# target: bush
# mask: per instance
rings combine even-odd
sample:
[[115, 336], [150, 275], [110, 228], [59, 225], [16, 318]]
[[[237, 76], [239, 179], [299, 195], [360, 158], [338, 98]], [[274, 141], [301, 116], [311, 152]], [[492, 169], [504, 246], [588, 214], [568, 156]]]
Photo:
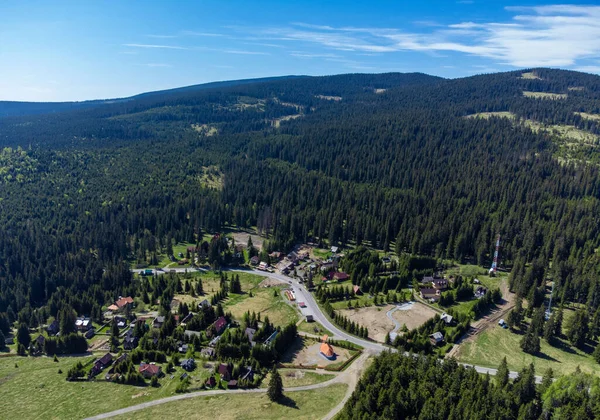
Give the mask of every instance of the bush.
[[157, 376], [153, 376], [151, 379], [150, 383], [152, 387], [158, 387], [159, 385], [158, 381], [158, 377]]

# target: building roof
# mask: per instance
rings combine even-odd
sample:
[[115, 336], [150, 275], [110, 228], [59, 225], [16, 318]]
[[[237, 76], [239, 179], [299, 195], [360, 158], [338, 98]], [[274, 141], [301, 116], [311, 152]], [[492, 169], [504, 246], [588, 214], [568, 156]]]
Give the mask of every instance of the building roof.
[[221, 375], [225, 375], [230, 374], [229, 366], [226, 364], [221, 363], [219, 366], [218, 371], [219, 374]]
[[256, 329], [250, 328], [246, 328], [245, 330], [245, 334], [248, 338], [251, 343], [253, 340], [254, 334], [256, 333]]
[[134, 299], [129, 296], [127, 297], [122, 297], [115, 302], [116, 306], [120, 308], [121, 308], [127, 305], [127, 304], [131, 304], [135, 301], [132, 300]]
[[162, 368], [158, 365], [154, 364], [141, 364], [139, 368], [139, 372], [142, 373], [147, 373], [151, 375], [156, 375], [160, 373], [161, 369]]
[[99, 363], [106, 366], [107, 365], [112, 361], [113, 357], [111, 353], [106, 353], [102, 358], [98, 359], [96, 363]]
[[210, 302], [206, 299], [205, 299], [199, 303], [198, 306], [201, 307], [211, 307], [211, 306]]
[[165, 317], [163, 316], [157, 316], [154, 320], [153, 322], [161, 323], [161, 324], [165, 322]]
[[343, 272], [336, 272], [333, 274], [333, 278], [339, 281], [347, 280], [350, 276], [347, 273]]
[[353, 288], [353, 290], [355, 294], [359, 292], [360, 292], [360, 286], [356, 285], [354, 285]]
[[436, 342], [440, 342], [444, 340], [443, 334], [442, 333], [438, 331], [430, 335], [430, 338], [434, 339]]
[[225, 318], [221, 316], [214, 322], [215, 329], [218, 331], [222, 330], [227, 324], [227, 322]]
[[327, 343], [322, 343], [320, 347], [320, 352], [324, 354], [324, 355], [328, 357], [332, 357], [334, 354], [334, 352], [332, 346]]
[[433, 288], [422, 288], [421, 287], [420, 292], [423, 296], [437, 296], [439, 291]]
[[106, 308], [110, 311], [115, 311], [119, 310], [119, 307], [117, 305], [113, 304], [107, 307], [109, 308]]
[[448, 324], [452, 323], [453, 319], [454, 318], [450, 315], [446, 313], [443, 313], [440, 318], [442, 320], [447, 324]]

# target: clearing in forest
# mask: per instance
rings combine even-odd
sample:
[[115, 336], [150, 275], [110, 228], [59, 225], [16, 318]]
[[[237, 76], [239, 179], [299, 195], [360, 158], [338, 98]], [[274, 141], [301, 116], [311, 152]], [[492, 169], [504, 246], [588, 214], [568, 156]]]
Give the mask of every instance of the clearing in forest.
[[434, 317], [438, 313], [424, 304], [419, 302], [415, 302], [405, 308], [403, 307], [393, 312], [392, 317], [400, 324], [405, 325], [409, 330], [417, 328], [424, 324], [428, 320]]
[[523, 79], [527, 79], [531, 80], [538, 79], [536, 80], [541, 80], [543, 79], [536, 74], [538, 73], [532, 72], [525, 72], [527, 73], [522, 73], [520, 78]]
[[539, 132], [540, 130], [545, 131], [567, 142], [567, 146], [572, 145], [578, 145], [583, 143], [585, 144], [596, 145], [598, 141], [598, 136], [592, 133], [582, 130], [570, 125], [544, 125], [538, 122], [531, 120], [525, 120], [525, 124], [535, 132]]
[[[241, 320], [246, 312], [255, 312], [260, 315], [263, 321], [267, 316], [272, 324], [278, 326], [284, 326], [290, 323], [296, 323], [298, 320], [298, 313], [284, 298], [281, 291], [282, 287], [260, 287], [258, 283], [248, 284], [240, 279], [242, 286], [242, 294], [236, 294], [230, 293], [228, 299], [223, 302], [226, 312], [231, 312], [235, 319]], [[249, 295], [252, 291], [252, 296]], [[288, 286], [283, 284], [281, 286]]]
[[368, 328], [369, 338], [379, 342], [384, 342], [386, 334], [394, 329], [395, 325], [394, 321], [388, 318], [386, 314], [389, 310], [393, 309], [395, 305], [383, 305], [381, 306], [372, 306], [355, 309], [347, 309], [339, 311], [340, 315], [345, 317], [361, 326]]
[[214, 125], [204, 124], [192, 124], [192, 129], [195, 129], [194, 130], [202, 135], [209, 137], [218, 134], [218, 129]]
[[600, 121], [600, 114], [595, 114], [583, 112], [574, 112], [574, 114], [578, 115], [584, 119], [591, 120]]
[[464, 117], [467, 118], [479, 118], [488, 119], [493, 117], [504, 118], [515, 119], [516, 115], [510, 112], [501, 111], [499, 112], [484, 112], [473, 114], [471, 114]]
[[296, 114], [294, 115], [289, 115], [277, 118], [271, 120], [271, 125], [276, 128], [279, 128], [282, 121], [283, 122], [293, 120], [299, 118], [303, 116], [303, 114]]
[[539, 92], [527, 91], [523, 91], [523, 94], [525, 97], [532, 98], [546, 99], [553, 100], [565, 99], [567, 98], [567, 94], [561, 93]]
[[246, 246], [248, 243], [248, 238], [251, 237], [253, 246], [260, 251], [262, 250], [263, 238], [257, 234], [240, 231], [232, 232], [231, 236], [232, 236], [234, 240], [236, 245], [242, 245]]
[[[600, 374], [600, 365], [596, 363], [591, 355], [593, 348], [589, 345], [585, 352], [572, 346], [566, 341], [558, 338], [556, 346], [549, 345], [544, 339], [540, 339], [541, 351], [536, 355], [531, 355], [521, 351], [520, 344], [523, 334], [512, 332], [508, 329], [504, 329], [496, 324], [477, 335], [473, 341], [465, 341], [458, 348], [454, 356], [461, 362], [494, 368], [499, 365], [503, 357], [507, 358], [509, 369], [517, 371], [533, 363], [536, 369], [536, 374], [541, 375], [550, 367], [557, 376], [574, 372], [578, 366], [582, 371], [597, 375]], [[564, 317], [567, 318], [567, 310]]]

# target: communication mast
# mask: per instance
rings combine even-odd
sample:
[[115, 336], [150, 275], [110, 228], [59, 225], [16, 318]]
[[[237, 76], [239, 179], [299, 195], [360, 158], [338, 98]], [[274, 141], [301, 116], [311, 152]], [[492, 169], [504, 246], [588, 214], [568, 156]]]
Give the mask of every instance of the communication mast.
[[489, 275], [493, 277], [497, 274], [498, 259], [500, 244], [500, 235], [498, 234], [496, 242], [496, 246], [494, 254], [494, 256], [491, 268], [489, 270]]

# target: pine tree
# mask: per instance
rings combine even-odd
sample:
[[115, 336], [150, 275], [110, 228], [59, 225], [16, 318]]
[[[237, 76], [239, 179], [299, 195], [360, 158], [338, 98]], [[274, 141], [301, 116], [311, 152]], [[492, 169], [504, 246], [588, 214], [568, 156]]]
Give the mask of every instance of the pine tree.
[[506, 357], [504, 357], [501, 362], [497, 370], [496, 378], [496, 382], [499, 387], [501, 388], [505, 387], [508, 383], [509, 379], [509, 371], [508, 369]]
[[556, 318], [554, 324], [554, 334], [552, 334], [556, 337], [560, 337], [562, 335], [563, 317], [563, 309], [562, 305], [561, 305], [556, 313]]
[[545, 324], [543, 334], [544, 338], [547, 342], [551, 344], [554, 340], [555, 324], [555, 314], [553, 313]]
[[29, 331], [27, 324], [23, 323], [20, 323], [16, 334], [17, 342], [25, 348], [25, 349], [28, 348], [31, 341], [31, 339]]
[[4, 334], [1, 329], [0, 332], [0, 350], [4, 349], [5, 345], [5, 338]]
[[274, 402], [280, 401], [283, 396], [283, 386], [281, 377], [279, 373], [276, 368], [272, 369], [267, 394], [270, 400]]

